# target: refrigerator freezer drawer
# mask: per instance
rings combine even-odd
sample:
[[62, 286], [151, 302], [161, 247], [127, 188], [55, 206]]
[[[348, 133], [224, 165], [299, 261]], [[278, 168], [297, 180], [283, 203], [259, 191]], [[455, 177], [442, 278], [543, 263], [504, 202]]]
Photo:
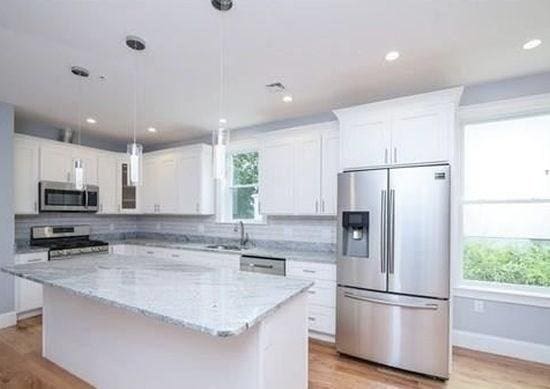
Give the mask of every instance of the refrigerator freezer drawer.
[[339, 352], [398, 368], [448, 379], [450, 354], [449, 337], [449, 301], [412, 297], [365, 291], [338, 286], [337, 297], [337, 315], [336, 344]]

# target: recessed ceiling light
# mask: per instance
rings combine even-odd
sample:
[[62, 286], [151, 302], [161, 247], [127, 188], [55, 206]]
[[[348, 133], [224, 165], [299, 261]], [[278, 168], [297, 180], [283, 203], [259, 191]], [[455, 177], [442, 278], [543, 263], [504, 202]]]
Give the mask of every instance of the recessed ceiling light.
[[156, 133], [157, 131], [157, 129], [153, 127], [150, 127], [146, 130], [150, 133]]
[[220, 117], [219, 122], [220, 125], [228, 123], [226, 122], [228, 121], [224, 118], [221, 118]]
[[528, 50], [534, 49], [535, 48], [539, 46], [542, 42], [540, 39], [533, 39], [528, 41], [523, 45], [523, 49]]
[[398, 51], [391, 51], [386, 54], [385, 59], [387, 61], [393, 61], [399, 58], [400, 55]]
[[283, 95], [282, 101], [286, 103], [289, 103], [293, 101], [293, 97], [290, 95], [285, 95], [284, 97]]
[[95, 124], [98, 122], [93, 118], [90, 117], [86, 119], [86, 122], [90, 124]]

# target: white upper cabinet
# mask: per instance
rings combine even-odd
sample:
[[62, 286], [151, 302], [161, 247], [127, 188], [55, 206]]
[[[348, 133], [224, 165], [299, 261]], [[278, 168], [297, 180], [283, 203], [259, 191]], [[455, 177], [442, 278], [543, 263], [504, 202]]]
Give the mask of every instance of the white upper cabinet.
[[14, 142], [14, 210], [15, 214], [34, 214], [38, 213], [38, 192], [39, 170], [39, 143], [31, 138], [16, 136]]
[[294, 170], [294, 213], [304, 215], [313, 214], [319, 214], [321, 207], [321, 137], [317, 135], [298, 140], [295, 144], [294, 151], [294, 159], [295, 163]]
[[395, 113], [392, 118], [392, 138], [391, 163], [396, 164], [410, 164], [426, 162], [450, 161], [453, 135], [454, 115], [455, 109], [453, 105], [449, 104], [430, 108], [419, 108], [408, 110], [399, 111]]
[[263, 146], [260, 159], [260, 213], [265, 214], [290, 214], [294, 213], [294, 168], [294, 140], [289, 138], [281, 141], [269, 141]]
[[143, 184], [141, 192], [141, 213], [169, 214], [214, 214], [213, 193], [213, 184], [211, 162], [211, 147], [203, 144], [150, 153], [144, 156], [143, 169]]
[[450, 162], [453, 158], [454, 132], [456, 111], [463, 88], [453, 88], [446, 90], [347, 108], [335, 111], [340, 123], [340, 140], [341, 166], [344, 171], [363, 168], [443, 162]]
[[99, 153], [97, 159], [97, 178], [99, 189], [99, 208], [98, 213], [109, 214], [119, 213], [118, 186], [119, 178], [117, 172], [119, 157], [116, 153]]
[[321, 198], [320, 213], [327, 215], [336, 215], [337, 209], [337, 175], [339, 172], [340, 159], [339, 158], [339, 132], [335, 130], [331, 130], [322, 135], [322, 150], [321, 159], [322, 163], [321, 168]]
[[93, 149], [67, 144], [56, 144], [53, 142], [43, 142], [40, 147], [40, 180], [63, 182], [74, 182], [74, 164], [76, 159], [82, 160], [84, 171], [84, 185], [97, 185], [97, 153]]
[[336, 184], [338, 169], [338, 134], [335, 128], [335, 123], [330, 122], [271, 133], [264, 138], [260, 161], [260, 213], [270, 215], [319, 215], [336, 213]]
[[210, 215], [214, 214], [214, 185], [212, 173], [212, 151], [211, 146], [205, 145], [200, 145], [192, 147], [180, 154], [177, 165], [179, 186], [179, 213], [191, 215]]
[[40, 180], [62, 182], [70, 182], [74, 179], [73, 172], [73, 154], [70, 149], [70, 148], [65, 145], [49, 144], [42, 144], [40, 151]]

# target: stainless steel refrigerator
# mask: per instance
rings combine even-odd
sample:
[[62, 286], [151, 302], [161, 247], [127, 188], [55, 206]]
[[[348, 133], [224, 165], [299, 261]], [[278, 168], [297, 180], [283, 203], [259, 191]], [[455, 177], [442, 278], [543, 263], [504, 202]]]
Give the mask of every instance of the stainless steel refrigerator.
[[450, 171], [448, 165], [394, 168], [341, 173], [338, 177], [338, 197], [337, 260], [338, 278], [336, 344], [339, 352], [387, 365], [448, 379], [450, 360], [450, 243]]

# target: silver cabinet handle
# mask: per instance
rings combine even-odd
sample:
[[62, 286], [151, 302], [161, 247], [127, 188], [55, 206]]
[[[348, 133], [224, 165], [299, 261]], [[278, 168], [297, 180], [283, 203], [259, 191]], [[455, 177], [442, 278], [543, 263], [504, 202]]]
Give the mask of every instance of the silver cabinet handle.
[[389, 218], [388, 241], [388, 269], [390, 274], [393, 274], [395, 269], [395, 246], [394, 248], [395, 242], [395, 190], [391, 189], [389, 195]]
[[301, 270], [305, 273], [311, 273], [313, 274], [317, 272], [314, 270], [307, 269], [303, 269]]
[[399, 162], [397, 160], [397, 149], [395, 146], [393, 150], [394, 157], [393, 160], [394, 158], [394, 163], [395, 163]]
[[319, 209], [318, 210], [319, 206], [319, 202], [317, 198], [315, 201], [315, 213], [318, 213]]
[[179, 258], [181, 256], [177, 254], [171, 254], [171, 257], [175, 258]]
[[146, 251], [146, 254], [153, 255], [154, 253], [154, 251]]
[[313, 290], [308, 290], [308, 294], [309, 294], [313, 295], [317, 293]]
[[269, 269], [273, 269], [273, 265], [266, 265], [250, 263], [249, 262], [248, 267], [255, 268]]
[[313, 322], [316, 321], [316, 318], [310, 316], [309, 318], [308, 316], [308, 320]]
[[387, 164], [388, 162], [388, 148], [385, 148], [384, 157], [384, 163]]
[[34, 201], [33, 205], [33, 209], [36, 213], [38, 207], [37, 204], [37, 203], [38, 202]]
[[71, 180], [71, 173], [69, 172], [67, 172], [67, 182], [70, 182]]
[[381, 222], [380, 227], [381, 231], [380, 254], [381, 269], [381, 273], [386, 273], [386, 259], [387, 237], [387, 227], [386, 223], [387, 217], [387, 191], [382, 189], [381, 194]]
[[407, 308], [418, 309], [422, 309], [437, 310], [439, 305], [435, 304], [418, 304], [402, 303], [384, 300], [359, 296], [345, 292], [344, 296], [351, 299], [364, 302], [369, 302], [377, 304], [389, 305], [394, 306]]
[[321, 212], [324, 213], [325, 211], [325, 201], [323, 198], [321, 201]]
[[30, 259], [26, 262], [28, 263], [32, 263], [41, 262], [42, 260], [42, 258], [32, 258], [34, 259]]
[[200, 204], [198, 203], [196, 203], [196, 212], [199, 213], [200, 211]]

